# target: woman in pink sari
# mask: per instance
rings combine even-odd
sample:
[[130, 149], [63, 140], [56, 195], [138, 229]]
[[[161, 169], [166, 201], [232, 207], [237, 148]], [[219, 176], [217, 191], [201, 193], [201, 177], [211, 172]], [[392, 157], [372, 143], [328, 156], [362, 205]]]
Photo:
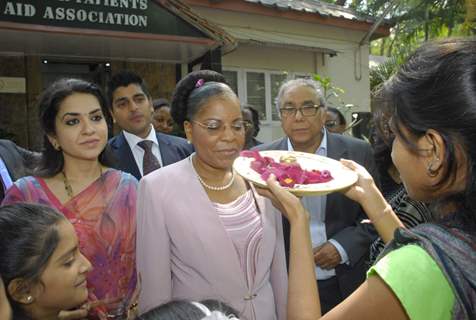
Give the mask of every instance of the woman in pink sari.
[[[93, 265], [93, 270], [88, 276], [89, 299], [87, 307], [79, 306], [77, 310], [65, 311], [63, 316], [69, 319], [89, 317], [87, 319], [126, 319], [129, 309], [135, 305], [137, 280], [135, 262], [136, 217], [135, 213], [137, 180], [129, 174], [109, 168], [105, 153], [109, 120], [111, 120], [103, 94], [97, 86], [86, 81], [74, 79], [65, 79], [54, 82], [43, 94], [39, 103], [40, 119], [45, 135], [42, 161], [36, 176], [29, 176], [18, 180], [7, 192], [2, 205], [20, 202], [39, 203], [56, 208], [73, 224], [79, 240], [81, 251]], [[89, 308], [89, 315], [84, 313]]]

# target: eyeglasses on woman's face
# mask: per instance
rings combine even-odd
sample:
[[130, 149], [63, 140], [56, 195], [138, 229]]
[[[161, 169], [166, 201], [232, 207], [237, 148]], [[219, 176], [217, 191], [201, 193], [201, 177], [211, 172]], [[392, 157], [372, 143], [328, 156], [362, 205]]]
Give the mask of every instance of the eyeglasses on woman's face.
[[305, 117], [311, 117], [316, 115], [318, 111], [321, 107], [325, 107], [323, 105], [319, 105], [312, 102], [307, 102], [302, 105], [302, 106], [298, 108], [290, 104], [287, 104], [280, 108], [280, 113], [282, 117], [292, 117], [296, 116], [298, 111], [300, 111], [301, 115]]
[[[210, 135], [215, 135], [220, 134], [224, 132], [227, 126], [227, 124], [220, 120], [216, 120], [212, 119], [202, 122], [196, 120], [192, 121], [194, 123], [207, 130]], [[240, 134], [244, 134], [247, 128], [251, 126], [249, 122], [242, 120], [237, 120], [228, 125], [230, 128], [233, 133], [238, 135]]]
[[253, 126], [253, 122], [249, 120], [243, 120], [244, 123], [246, 128], [249, 128]]

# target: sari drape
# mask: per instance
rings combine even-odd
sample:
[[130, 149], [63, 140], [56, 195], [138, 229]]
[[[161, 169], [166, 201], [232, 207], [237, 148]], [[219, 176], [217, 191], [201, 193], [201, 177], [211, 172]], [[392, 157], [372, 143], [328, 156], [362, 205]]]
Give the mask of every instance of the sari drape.
[[136, 226], [136, 198], [137, 180], [129, 174], [109, 168], [103, 175], [82, 191], [67, 202], [62, 204], [49, 188], [42, 178], [30, 176], [19, 179], [8, 191], [1, 205], [23, 202], [36, 203], [51, 206], [63, 214], [73, 225], [78, 237], [81, 251], [92, 263], [93, 269], [88, 275], [89, 302], [102, 301], [109, 302], [106, 306], [98, 307], [92, 311], [90, 318], [104, 318], [106, 313], [117, 313], [120, 308], [127, 310], [128, 306], [135, 301], [130, 300], [134, 298], [137, 282], [135, 260]]

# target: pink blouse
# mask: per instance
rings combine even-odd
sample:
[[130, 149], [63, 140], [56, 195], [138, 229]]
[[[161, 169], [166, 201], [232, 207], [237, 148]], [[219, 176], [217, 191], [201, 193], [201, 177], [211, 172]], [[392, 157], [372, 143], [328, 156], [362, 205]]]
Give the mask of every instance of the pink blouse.
[[261, 242], [263, 234], [263, 229], [261, 219], [256, 207], [252, 191], [248, 191], [233, 201], [227, 204], [213, 203], [221, 221], [234, 246], [240, 262], [241, 267], [247, 281], [248, 287], [252, 287], [254, 283], [254, 279], [256, 272], [256, 268], [261, 246]]

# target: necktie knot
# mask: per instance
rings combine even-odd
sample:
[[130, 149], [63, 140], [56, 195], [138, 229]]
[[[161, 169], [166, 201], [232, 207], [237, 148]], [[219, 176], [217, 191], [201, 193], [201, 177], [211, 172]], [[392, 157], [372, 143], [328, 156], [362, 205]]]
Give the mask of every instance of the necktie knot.
[[144, 176], [153, 171], [159, 168], [160, 168], [160, 164], [156, 156], [153, 154], [152, 149], [154, 142], [149, 140], [144, 140], [138, 143], [139, 148], [140, 147], [144, 150], [143, 163], [143, 176]]
[[153, 141], [147, 140], [142, 140], [144, 141], [141, 141], [137, 144], [146, 152], [150, 152], [152, 151]]

